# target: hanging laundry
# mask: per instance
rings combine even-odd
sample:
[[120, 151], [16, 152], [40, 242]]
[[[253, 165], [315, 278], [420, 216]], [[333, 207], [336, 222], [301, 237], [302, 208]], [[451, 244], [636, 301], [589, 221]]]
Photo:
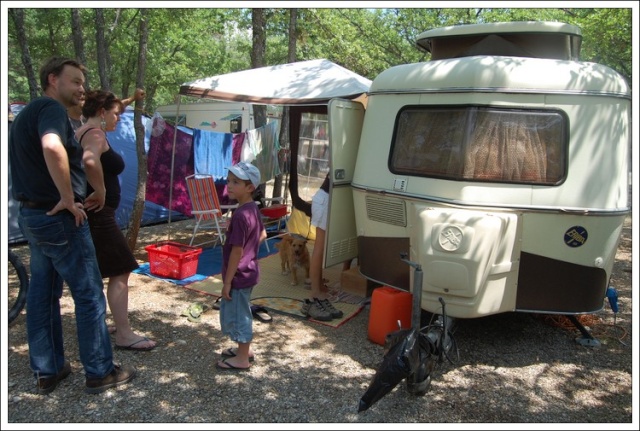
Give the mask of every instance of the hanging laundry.
[[195, 173], [202, 174], [209, 174], [213, 176], [215, 180], [226, 178], [227, 172], [227, 167], [232, 165], [233, 134], [229, 133], [214, 132], [204, 131], [200, 129], [194, 129], [194, 135], [193, 139], [194, 145], [194, 167]]
[[232, 161], [232, 165], [234, 165], [241, 161], [242, 148], [246, 139], [246, 131], [241, 133], [233, 134], [233, 138]]
[[261, 173], [261, 182], [266, 182], [279, 175], [280, 171], [278, 160], [278, 153], [280, 149], [278, 134], [280, 121], [272, 121], [262, 127], [247, 131], [247, 136], [244, 144], [242, 148], [242, 155], [241, 160], [256, 165]]
[[185, 177], [194, 173], [193, 154], [193, 138], [191, 134], [184, 131], [189, 129], [179, 127], [173, 150], [175, 127], [165, 122], [163, 129], [158, 129], [159, 133], [152, 133], [150, 140], [147, 161], [148, 175], [146, 189], [146, 200], [162, 206], [179, 212], [183, 214], [191, 214], [191, 205], [187, 189]]

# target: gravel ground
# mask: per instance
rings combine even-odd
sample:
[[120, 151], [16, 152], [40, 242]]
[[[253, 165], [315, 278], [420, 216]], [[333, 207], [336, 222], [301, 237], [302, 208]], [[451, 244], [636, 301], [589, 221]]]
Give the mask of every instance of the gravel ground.
[[[64, 429], [72, 428], [71, 424], [102, 423], [163, 423], [177, 429], [181, 424], [242, 423], [244, 429], [261, 422], [260, 427], [282, 429], [284, 423], [332, 423], [409, 423], [404, 429], [417, 427], [440, 428], [456, 423], [453, 429], [463, 428], [465, 424], [494, 423], [493, 429], [512, 423], [563, 423], [563, 427], [629, 429], [638, 429], [637, 397], [633, 397], [633, 354], [637, 352], [637, 338], [632, 329], [632, 301], [631, 218], [624, 229], [611, 283], [619, 291], [619, 311], [616, 321], [608, 305], [598, 314], [590, 316], [589, 328], [602, 345], [588, 348], [574, 341], [581, 335], [575, 328], [559, 326], [542, 316], [514, 313], [460, 321], [454, 336], [459, 348], [459, 359], [455, 364], [443, 363], [436, 368], [429, 391], [425, 396], [410, 396], [403, 382], [365, 412], [357, 413], [358, 401], [367, 389], [384, 353], [382, 347], [367, 340], [369, 309], [337, 329], [289, 316], [273, 313], [273, 323], [254, 322], [256, 359], [250, 372], [243, 373], [221, 372], [214, 368], [220, 351], [232, 345], [221, 335], [217, 310], [205, 312], [200, 323], [189, 322], [181, 313], [193, 302], [213, 303], [210, 297], [135, 273], [130, 280], [130, 316], [133, 328], [157, 340], [160, 346], [150, 352], [114, 351], [115, 361], [136, 366], [139, 374], [131, 383], [96, 395], [84, 394], [84, 376], [78, 354], [72, 301], [67, 293], [64, 298], [63, 320], [67, 353], [74, 372], [48, 396], [36, 395], [28, 358], [24, 315], [19, 316], [3, 338], [8, 354], [3, 363], [3, 429], [20, 427], [28, 423], [66, 423]], [[148, 260], [144, 246], [167, 238], [167, 224], [143, 228], [140, 232], [136, 255], [140, 262]], [[188, 231], [178, 222], [171, 224], [172, 239], [177, 240]], [[25, 246], [12, 247], [25, 258], [29, 258]]]

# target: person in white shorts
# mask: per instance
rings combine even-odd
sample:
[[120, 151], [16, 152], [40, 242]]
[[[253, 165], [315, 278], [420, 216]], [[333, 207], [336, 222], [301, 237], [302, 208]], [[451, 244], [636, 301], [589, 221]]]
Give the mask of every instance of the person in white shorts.
[[328, 174], [322, 185], [315, 194], [312, 199], [312, 206], [311, 225], [316, 228], [316, 233], [314, 245], [310, 263], [310, 273], [311, 289], [309, 297], [304, 300], [301, 310], [302, 314], [313, 319], [321, 321], [329, 321], [343, 316], [343, 312], [335, 308], [333, 304], [329, 301], [327, 293], [328, 289], [323, 282], [322, 267], [328, 210], [330, 179]]

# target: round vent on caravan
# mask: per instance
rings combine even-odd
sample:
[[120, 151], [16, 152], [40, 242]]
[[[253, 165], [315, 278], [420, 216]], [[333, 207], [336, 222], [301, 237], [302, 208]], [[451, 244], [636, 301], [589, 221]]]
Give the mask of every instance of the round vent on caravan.
[[431, 60], [435, 60], [482, 55], [540, 58], [563, 60], [579, 60], [582, 37], [580, 28], [572, 25], [556, 22], [532, 22], [511, 22], [459, 25], [434, 29], [421, 33], [417, 38], [416, 43], [418, 48], [431, 53]]

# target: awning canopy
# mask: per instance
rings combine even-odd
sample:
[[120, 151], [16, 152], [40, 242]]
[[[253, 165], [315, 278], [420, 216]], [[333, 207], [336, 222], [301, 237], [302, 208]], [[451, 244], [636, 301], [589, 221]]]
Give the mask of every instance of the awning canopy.
[[293, 105], [312, 105], [327, 104], [330, 99], [335, 98], [355, 99], [366, 93], [371, 85], [371, 81], [326, 59], [318, 59], [252, 69], [204, 78], [181, 84], [179, 94], [188, 96], [229, 101], [237, 101], [258, 104]]

